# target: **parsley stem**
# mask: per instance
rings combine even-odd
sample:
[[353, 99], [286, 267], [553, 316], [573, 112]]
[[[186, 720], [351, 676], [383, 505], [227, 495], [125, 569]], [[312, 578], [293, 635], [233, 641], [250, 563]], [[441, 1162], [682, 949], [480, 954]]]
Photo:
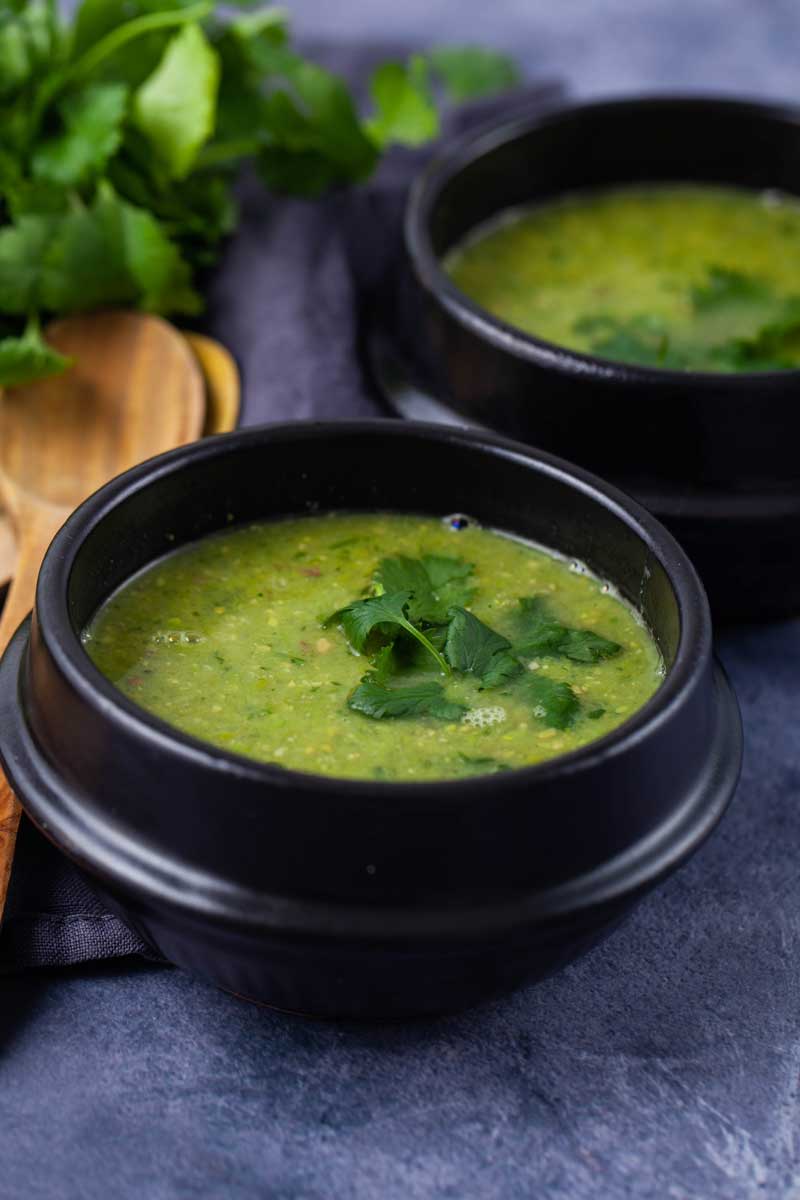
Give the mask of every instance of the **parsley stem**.
[[58, 93], [74, 82], [80, 81], [93, 72], [103, 61], [123, 47], [128, 42], [148, 33], [201, 20], [210, 15], [214, 7], [212, 0], [201, 1], [185, 8], [147, 13], [116, 27], [93, 45], [69, 67], [53, 73], [46, 79], [34, 98], [30, 126], [30, 138], [35, 135], [43, 113]]
[[211, 14], [215, 5], [209, 0], [200, 0], [200, 2], [184, 8], [147, 13], [113, 29], [85, 52], [72, 66], [66, 76], [70, 82], [86, 76], [95, 70], [103, 60], [113, 54], [128, 42], [144, 34], [161, 29], [202, 20]]
[[207, 169], [225, 165], [232, 162], [237, 163], [243, 158], [254, 157], [263, 146], [263, 139], [256, 137], [250, 137], [210, 143], [200, 151], [196, 163], [195, 169]]
[[446, 676], [451, 674], [450, 666], [444, 658], [435, 648], [426, 636], [406, 619], [402, 619], [397, 622], [418, 640], [429, 652], [434, 658], [442, 671]]

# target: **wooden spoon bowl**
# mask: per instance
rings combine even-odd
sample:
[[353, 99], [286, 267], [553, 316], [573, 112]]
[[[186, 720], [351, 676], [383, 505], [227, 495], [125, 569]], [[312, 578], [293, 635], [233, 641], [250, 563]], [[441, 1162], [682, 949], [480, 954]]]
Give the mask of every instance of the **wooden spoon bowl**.
[[[197, 358], [204, 377], [206, 397], [206, 411], [203, 431], [203, 436], [232, 431], [238, 422], [241, 400], [241, 386], [238, 368], [234, 358], [226, 348], [216, 340], [201, 334], [186, 331], [183, 335]], [[0, 505], [0, 611], [6, 587], [14, 575], [17, 556], [16, 538], [10, 518]]]
[[[72, 510], [101, 485], [140, 461], [200, 437], [205, 417], [203, 380], [196, 359], [180, 334], [162, 319], [140, 313], [114, 312], [68, 318], [53, 324], [47, 331], [48, 340], [62, 353], [75, 359], [75, 366], [65, 374], [9, 390], [0, 397], [0, 495], [18, 534], [15, 573], [0, 620], [0, 654], [33, 604], [38, 571], [50, 541]], [[0, 917], [4, 905], [20, 809], [0, 773]]]

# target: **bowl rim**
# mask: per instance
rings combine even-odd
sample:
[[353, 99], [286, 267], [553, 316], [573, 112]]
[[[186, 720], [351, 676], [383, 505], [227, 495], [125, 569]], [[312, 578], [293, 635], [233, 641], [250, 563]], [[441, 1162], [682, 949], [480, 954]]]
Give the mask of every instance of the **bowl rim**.
[[[90, 710], [98, 710], [150, 744], [223, 775], [232, 773], [260, 783], [336, 797], [344, 787], [355, 797], [372, 797], [377, 791], [395, 804], [417, 804], [423, 786], [432, 803], [456, 802], [467, 791], [478, 793], [490, 786], [496, 792], [588, 770], [633, 748], [667, 722], [711, 657], [711, 618], [706, 594], [692, 564], [672, 535], [645, 509], [614, 486], [565, 460], [494, 434], [432, 424], [379, 418], [363, 420], [323, 422], [302, 421], [259, 426], [207, 438], [155, 457], [115, 478], [91, 496], [70, 516], [47, 550], [37, 584], [35, 613], [40, 634], [59, 672]], [[263, 443], [314, 438], [328, 442], [355, 435], [418, 438], [465, 445], [518, 462], [578, 490], [629, 526], [663, 567], [678, 607], [679, 633], [674, 661], [651, 697], [614, 730], [580, 748], [541, 762], [496, 775], [402, 782], [316, 774], [249, 758], [187, 734], [128, 699], [91, 661], [72, 622], [67, 605], [72, 568], [84, 541], [112, 510], [146, 488], [192, 464]]]
[[[748, 97], [697, 93], [642, 93], [619, 97], [558, 103], [532, 115], [519, 114], [484, 122], [478, 127], [445, 140], [437, 154], [413, 182], [405, 204], [403, 234], [405, 250], [419, 284], [438, 301], [459, 325], [503, 352], [543, 367], [557, 370], [577, 379], [588, 374], [619, 384], [652, 385], [683, 382], [699, 387], [718, 388], [722, 382], [732, 389], [746, 391], [769, 382], [797, 383], [800, 367], [756, 372], [717, 372], [645, 366], [581, 352], [526, 332], [488, 311], [458, 288], [442, 267], [430, 235], [430, 217], [444, 187], [463, 170], [486, 155], [533, 132], [575, 118], [584, 118], [627, 109], [656, 110], [703, 108], [744, 115], [797, 126], [800, 138], [800, 106]], [[562, 195], [579, 193], [580, 188], [570, 188]]]

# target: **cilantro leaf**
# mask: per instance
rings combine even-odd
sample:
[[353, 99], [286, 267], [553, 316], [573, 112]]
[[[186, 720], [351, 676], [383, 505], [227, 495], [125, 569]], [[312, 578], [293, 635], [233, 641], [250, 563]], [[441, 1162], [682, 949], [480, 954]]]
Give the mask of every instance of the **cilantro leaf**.
[[401, 555], [380, 560], [374, 575], [374, 579], [386, 593], [405, 592], [409, 594], [408, 610], [409, 618], [413, 621], [424, 619], [424, 612], [435, 605], [431, 582], [421, 560]]
[[638, 315], [627, 319], [619, 319], [606, 314], [599, 314], [578, 319], [573, 325], [575, 332], [592, 336], [591, 349], [594, 353], [611, 360], [678, 369], [688, 365], [688, 361], [671, 342], [669, 328], [662, 318], [648, 314]]
[[742, 272], [719, 266], [713, 265], [708, 268], [705, 282], [701, 285], [695, 285], [691, 290], [690, 296], [693, 307], [698, 312], [744, 304], [750, 305], [754, 302], [768, 302], [773, 298], [770, 290], [761, 281]]
[[278, 191], [313, 196], [338, 183], [360, 181], [371, 173], [378, 159], [376, 147], [364, 131], [347, 88], [337, 76], [287, 50], [280, 47], [262, 50], [263, 65], [269, 68], [269, 89], [260, 112], [260, 133], [264, 144], [255, 161], [266, 183]]
[[200, 149], [212, 133], [214, 126], [220, 69], [218, 57], [197, 23], [187, 23], [172, 37], [158, 66], [136, 92], [133, 103], [133, 118], [136, 125], [150, 141], [157, 156], [171, 177], [181, 179], [191, 170]]
[[433, 625], [447, 623], [451, 607], [469, 604], [475, 590], [467, 581], [474, 571], [474, 566], [462, 559], [427, 554], [420, 559], [400, 555], [380, 560], [374, 579], [387, 591], [408, 591], [411, 595], [409, 606], [409, 616], [412, 621], [422, 621]]
[[621, 645], [590, 630], [573, 629], [569, 628], [560, 652], [563, 656], [575, 662], [594, 663], [615, 656], [620, 653], [622, 649]]
[[433, 555], [423, 555], [422, 562], [430, 581], [436, 601], [436, 614], [440, 620], [446, 618], [451, 607], [468, 605], [474, 597], [475, 589], [470, 581], [475, 569], [474, 565], [461, 558]]
[[449, 626], [445, 648], [445, 657], [454, 669], [477, 676], [485, 688], [493, 688], [521, 674], [522, 668], [511, 650], [511, 643], [491, 629], [466, 609], [456, 608]]
[[120, 231], [126, 261], [139, 293], [139, 302], [142, 307], [152, 312], [196, 314], [203, 309], [203, 301], [191, 285], [191, 272], [177, 245], [169, 238], [162, 225], [149, 211], [118, 200]]
[[523, 643], [517, 646], [517, 651], [524, 656], [543, 655], [558, 655], [566, 634], [566, 627], [553, 616], [546, 601], [540, 597], [519, 598], [519, 611], [517, 615], [517, 624], [524, 639]]
[[364, 123], [366, 131], [377, 146], [383, 148], [392, 142], [415, 148], [436, 137], [439, 131], [438, 111], [430, 89], [428, 65], [423, 56], [413, 55], [407, 64], [396, 62], [385, 63], [374, 72], [370, 84], [370, 93], [376, 113]]
[[800, 296], [789, 296], [781, 301], [770, 320], [764, 324], [751, 336], [736, 337], [711, 348], [708, 358], [710, 367], [717, 370], [748, 371], [787, 369], [796, 366], [797, 344], [800, 333]]
[[754, 371], [789, 368], [796, 365], [800, 332], [800, 296], [780, 296], [763, 280], [729, 268], [713, 265], [707, 268], [705, 281], [690, 288], [687, 298], [693, 314], [689, 330], [675, 330], [660, 316], [644, 313], [623, 320], [607, 314], [596, 314], [578, 319], [573, 325], [575, 332], [589, 337], [591, 351], [614, 360], [679, 370], [692, 369], [711, 371]]
[[348, 706], [353, 710], [375, 719], [415, 716], [428, 716], [447, 721], [459, 720], [467, 710], [466, 706], [448, 699], [441, 684], [434, 681], [398, 688], [388, 688], [372, 673], [368, 673], [347, 700]]
[[358, 653], [363, 653], [370, 635], [374, 629], [384, 635], [392, 635], [395, 626], [404, 630], [425, 647], [445, 674], [449, 674], [448, 664], [423, 633], [407, 619], [406, 610], [411, 597], [409, 592], [394, 592], [354, 602], [330, 616], [323, 624], [327, 626], [334, 623], [341, 626], [349, 642]]
[[571, 727], [575, 722], [580, 711], [580, 704], [576, 695], [567, 683], [555, 681], [545, 676], [534, 674], [525, 679], [523, 687], [525, 697], [532, 706], [533, 714], [544, 722], [548, 727], [562, 730]]
[[621, 653], [621, 645], [589, 630], [580, 630], [563, 625], [551, 612], [545, 600], [540, 597], [519, 599], [518, 623], [523, 641], [515, 647], [515, 652], [524, 657], [549, 656], [564, 657], [577, 662], [594, 663]]
[[[397, 673], [399, 666], [397, 656], [396, 643], [389, 643], [380, 649], [372, 660], [372, 669], [369, 676], [376, 682], [383, 684], [389, 678]], [[425, 665], [428, 666], [428, 652], [422, 647], [421, 651], [425, 657]], [[418, 643], [414, 640], [413, 644], [418, 647]]]
[[41, 378], [63, 372], [71, 365], [71, 360], [62, 355], [46, 344], [42, 338], [36, 323], [31, 322], [20, 337], [8, 337], [0, 339], [0, 386], [17, 386]]
[[0, 229], [0, 311], [10, 314], [24, 315], [46, 306], [46, 299], [58, 275], [58, 268], [53, 266], [52, 255], [62, 222], [57, 217], [48, 215], [27, 215], [20, 217], [16, 223]]
[[449, 97], [457, 102], [495, 94], [519, 85], [521, 79], [519, 71], [513, 59], [502, 53], [475, 46], [441, 47], [428, 53], [427, 58], [436, 75], [440, 78]]
[[[422, 671], [430, 668], [430, 659], [428, 650], [415, 640], [408, 637], [404, 632], [394, 643], [395, 661], [396, 670]], [[431, 626], [425, 629], [425, 637], [436, 650], [443, 653], [448, 631], [448, 625]]]
[[153, 215], [121, 200], [107, 183], [100, 184], [92, 206], [78, 206], [64, 215], [42, 214], [21, 216], [17, 222], [0, 230], [0, 311], [22, 315], [39, 310], [58, 312], [85, 311], [102, 305], [138, 302], [143, 307], [163, 312], [197, 312], [201, 302], [190, 286], [190, 269]]
[[365, 129], [378, 147], [383, 148], [392, 143], [415, 147], [438, 137], [440, 122], [433, 89], [433, 82], [440, 83], [449, 99], [457, 102], [497, 93], [520, 83], [516, 65], [506, 55], [472, 46], [438, 48], [424, 55], [413, 55], [407, 63], [392, 62], [384, 64], [375, 71], [370, 82], [370, 93], [375, 112], [365, 123]]
[[467, 767], [483, 773], [496, 773], [511, 769], [508, 764], [489, 756], [472, 756], [459, 752], [458, 759]]
[[49, 60], [58, 60], [60, 56], [61, 32], [50, 5], [43, 0], [28, 0], [27, 3], [0, 6], [0, 97], [10, 95], [33, 82], [47, 68]]
[[60, 109], [64, 125], [64, 132], [42, 142], [35, 150], [31, 159], [32, 172], [37, 178], [63, 186], [77, 186], [93, 175], [100, 173], [121, 143], [121, 128], [127, 105], [127, 89], [124, 85], [111, 83], [91, 86], [66, 101]]

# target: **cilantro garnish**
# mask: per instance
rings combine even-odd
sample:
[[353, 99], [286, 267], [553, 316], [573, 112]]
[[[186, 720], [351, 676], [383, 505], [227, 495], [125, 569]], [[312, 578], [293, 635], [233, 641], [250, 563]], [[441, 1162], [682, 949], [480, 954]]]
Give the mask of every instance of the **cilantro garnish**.
[[489, 756], [472, 756], [459, 752], [458, 757], [461, 762], [467, 767], [476, 769], [484, 773], [495, 773], [510, 769], [508, 764]]
[[29, 322], [21, 335], [0, 338], [0, 378], [6, 386], [15, 386], [62, 372], [71, 364], [71, 360], [60, 354], [43, 340], [35, 317]]
[[621, 645], [589, 630], [576, 629], [563, 625], [552, 613], [546, 601], [542, 597], [520, 598], [517, 621], [522, 641], [515, 647], [515, 653], [525, 657], [550, 656], [567, 658], [577, 662], [593, 663], [618, 654], [622, 649]]
[[580, 711], [580, 703], [572, 688], [566, 682], [557, 682], [545, 676], [534, 674], [525, 678], [523, 686], [524, 695], [532, 707], [533, 713], [549, 727], [561, 730], [567, 729], [575, 723]]
[[[356, 652], [370, 655], [370, 668], [347, 700], [349, 708], [375, 719], [416, 716], [459, 721], [469, 707], [447, 696], [438, 680], [424, 677], [434, 671], [472, 677], [482, 689], [518, 687], [536, 716], [553, 729], [570, 728], [582, 711], [578, 698], [568, 684], [540, 675], [530, 676], [519, 659], [536, 655], [565, 657], [577, 663], [594, 663], [620, 653], [622, 646], [589, 630], [569, 628], [557, 620], [542, 597], [521, 598], [516, 618], [521, 640], [518, 646], [479, 619], [465, 606], [474, 594], [474, 565], [458, 558], [425, 554], [417, 558], [400, 555], [381, 559], [373, 578], [373, 587], [386, 589], [379, 594], [352, 602], [323, 621], [324, 626], [338, 625]], [[505, 766], [492, 760], [461, 755], [463, 762], [499, 770]], [[595, 719], [603, 714], [603, 709], [593, 708], [584, 715]], [[407, 684], [397, 685], [406, 676]]]
[[348, 699], [348, 707], [376, 719], [391, 717], [426, 716], [449, 721], [459, 720], [467, 710], [466, 706], [448, 699], [441, 684], [435, 681], [397, 688], [389, 688], [371, 671], [363, 679]]
[[715, 265], [708, 267], [706, 278], [703, 284], [692, 287], [690, 293], [691, 301], [695, 311], [699, 313], [742, 305], [771, 303], [775, 300], [769, 288], [761, 281], [738, 271]]
[[687, 300], [692, 316], [689, 330], [673, 331], [665, 319], [654, 314], [639, 314], [625, 320], [603, 313], [579, 318], [573, 325], [574, 331], [590, 336], [591, 351], [613, 360], [682, 370], [691, 369], [710, 371], [752, 371], [786, 369], [797, 365], [797, 340], [800, 333], [800, 295], [781, 296], [763, 280], [729, 268], [714, 265], [708, 266], [705, 281], [688, 289]]
[[475, 46], [445, 47], [428, 52], [428, 59], [450, 97], [456, 101], [464, 101], [475, 97], [491, 95], [513, 87], [521, 82], [519, 73], [514, 63], [505, 55]]
[[474, 570], [474, 566], [460, 558], [430, 555], [417, 559], [405, 556], [396, 556], [381, 560], [375, 574], [375, 580], [386, 592], [405, 591], [410, 592], [409, 615], [411, 620], [433, 625], [446, 623], [452, 606], [469, 604], [474, 594], [474, 588], [468, 581]]
[[49, 0], [0, 0], [0, 312], [9, 318], [0, 329], [0, 385], [17, 384], [67, 368], [68, 362], [47, 350], [29, 319], [113, 305], [135, 306], [167, 315], [198, 312], [203, 303], [195, 288], [195, 275], [214, 262], [237, 221], [235, 186], [239, 168], [247, 162], [269, 189], [309, 197], [368, 178], [391, 143], [417, 146], [437, 136], [442, 97], [459, 101], [503, 89], [516, 83], [516, 69], [504, 56], [474, 48], [447, 48], [376, 68], [363, 114], [345, 81], [292, 49], [285, 11], [273, 6], [239, 15], [211, 0], [81, 0], [70, 21]]
[[[382, 684], [398, 673], [400, 668], [395, 643], [389, 643], [380, 649], [372, 659], [372, 668], [370, 675], [373, 680]], [[425, 667], [429, 662], [429, 653], [425, 647], [420, 648], [416, 640], [412, 644], [420, 649], [420, 654], [425, 658]]]
[[522, 672], [522, 666], [511, 651], [511, 643], [486, 625], [464, 608], [455, 608], [449, 625], [445, 647], [445, 656], [452, 667], [461, 672], [477, 676], [485, 688], [493, 688], [510, 680]]
[[573, 325], [574, 331], [592, 336], [591, 348], [593, 352], [612, 360], [664, 367], [676, 367], [688, 365], [678, 360], [679, 352], [671, 345], [668, 325], [660, 318], [646, 313], [626, 320], [603, 314], [579, 318]]
[[449, 674], [449, 666], [422, 631], [416, 628], [405, 615], [412, 595], [408, 592], [394, 592], [354, 602], [328, 617], [323, 625], [339, 624], [353, 648], [362, 654], [365, 650], [367, 641], [373, 630], [390, 637], [397, 632], [394, 627], [398, 627], [417, 640], [431, 655], [445, 674]]

